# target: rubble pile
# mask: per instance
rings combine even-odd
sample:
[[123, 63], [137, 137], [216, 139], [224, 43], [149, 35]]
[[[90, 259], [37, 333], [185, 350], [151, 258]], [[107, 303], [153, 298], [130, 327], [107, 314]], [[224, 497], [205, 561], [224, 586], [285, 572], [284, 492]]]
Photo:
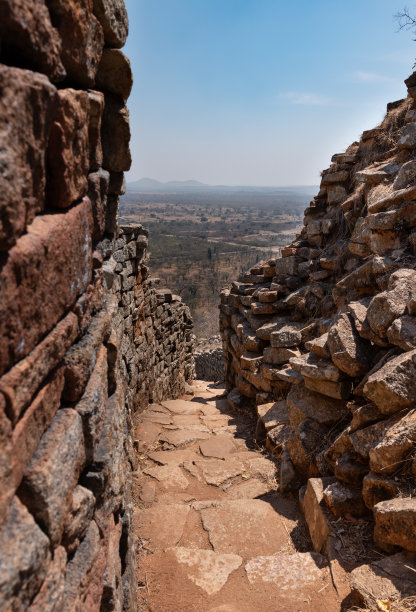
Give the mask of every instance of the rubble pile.
[[317, 553], [330, 550], [330, 531], [323, 529], [317, 517], [374, 514], [374, 541], [385, 552], [415, 551], [416, 531], [415, 483], [416, 395], [416, 72], [406, 81], [409, 97], [387, 105], [387, 114], [380, 126], [364, 132], [360, 141], [352, 144], [344, 153], [333, 155], [331, 167], [324, 171], [319, 192], [305, 212], [304, 227], [294, 242], [282, 250], [282, 257], [258, 264], [221, 293], [220, 319], [230, 403], [236, 407], [255, 406], [258, 414], [257, 438], [280, 460], [280, 491], [300, 491], [305, 514]]

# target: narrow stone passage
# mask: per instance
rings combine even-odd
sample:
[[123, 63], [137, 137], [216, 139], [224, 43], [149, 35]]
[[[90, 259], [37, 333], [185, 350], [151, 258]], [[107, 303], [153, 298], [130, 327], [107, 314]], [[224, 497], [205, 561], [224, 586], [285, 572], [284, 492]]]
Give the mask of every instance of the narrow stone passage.
[[151, 405], [141, 415], [134, 434], [139, 466], [134, 474], [133, 495], [136, 505], [134, 515], [139, 588], [138, 612], [154, 611], [171, 612], [278, 612], [335, 611], [341, 609], [342, 594], [336, 590], [326, 557], [314, 552], [296, 501], [284, 498], [277, 493], [275, 462], [255, 448], [252, 439], [254, 423], [247, 414], [238, 414], [222, 396], [223, 391], [212, 384], [195, 381], [192, 395]]

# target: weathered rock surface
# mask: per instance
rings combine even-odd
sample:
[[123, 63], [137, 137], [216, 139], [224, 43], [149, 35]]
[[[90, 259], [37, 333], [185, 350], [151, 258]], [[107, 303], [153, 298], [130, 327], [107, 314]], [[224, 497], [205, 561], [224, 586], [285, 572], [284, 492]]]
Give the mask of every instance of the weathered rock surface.
[[173, 549], [177, 562], [187, 567], [187, 575], [190, 580], [205, 591], [209, 595], [219, 592], [227, 581], [230, 574], [234, 571], [239, 568], [243, 560], [239, 555], [231, 554], [222, 554], [207, 550], [202, 550], [188, 549], [180, 547]]
[[15, 497], [11, 505], [8, 520], [3, 526], [0, 536], [1, 543], [0, 562], [1, 571], [0, 584], [0, 605], [3, 609], [12, 608], [18, 609], [27, 608], [45, 578], [51, 557], [48, 538], [38, 526], [23, 504]]
[[386, 600], [399, 601], [408, 597], [414, 596], [416, 585], [415, 575], [416, 563], [415, 555], [411, 553], [399, 553], [373, 562], [369, 565], [363, 565], [353, 570], [351, 576], [351, 588], [353, 593], [357, 595], [361, 603], [372, 606], [375, 600], [381, 601]]
[[[70, 409], [61, 409], [57, 415], [52, 425], [42, 439], [26, 471], [19, 493], [21, 498], [47, 532], [53, 543], [58, 544], [63, 533], [65, 515], [68, 510], [71, 499], [71, 495], [85, 462], [85, 454], [81, 419], [75, 411]], [[61, 477], [65, 470], [66, 478]]]
[[104, 39], [102, 27], [92, 12], [92, 3], [88, 0], [69, 0], [63, 3], [58, 0], [46, 0], [52, 21], [57, 24], [57, 29], [62, 42], [61, 58], [69, 79], [86, 87], [91, 87], [94, 83], [95, 76], [101, 56], [104, 43]]
[[100, 22], [103, 29], [106, 45], [110, 47], [117, 48], [124, 46], [128, 33], [128, 18], [125, 6], [124, 0], [93, 0], [94, 13]]
[[46, 74], [53, 82], [62, 80], [66, 74], [61, 58], [62, 45], [57, 30], [53, 27], [47, 6], [43, 0], [31, 0], [23, 2], [22, 0], [3, 0], [0, 9], [0, 34], [2, 42], [2, 55], [11, 60], [18, 58], [20, 64]]
[[[130, 166], [128, 114], [125, 105], [133, 81], [128, 59], [118, 49], [125, 41], [128, 25], [124, 1], [60, 0], [0, 0], [1, 59], [0, 72], [0, 250], [2, 254], [0, 277], [0, 527], [1, 549], [0, 608], [5, 610], [58, 611], [70, 610], [135, 611], [137, 576], [131, 517], [132, 507], [130, 472], [136, 468], [132, 434], [135, 411], [149, 402], [180, 396], [194, 373], [192, 321], [188, 308], [168, 290], [157, 290], [157, 281], [149, 277], [146, 230], [139, 225], [120, 227], [117, 215], [119, 195], [125, 192], [123, 169]], [[176, 467], [157, 473], [161, 480], [146, 475], [146, 479], [163, 487], [176, 475], [175, 486], [186, 488], [187, 477]], [[179, 429], [168, 410], [162, 422]], [[153, 445], [162, 430], [150, 432]], [[53, 85], [66, 79], [58, 91]], [[151, 499], [150, 487], [142, 499]]]
[[391, 546], [399, 546], [409, 551], [416, 551], [416, 500], [413, 498], [398, 498], [377, 503], [374, 507], [375, 526], [374, 535], [375, 541], [380, 547], [390, 549]]
[[328, 345], [332, 360], [338, 368], [350, 376], [353, 377], [361, 376], [369, 370], [371, 353], [368, 346], [359, 336], [355, 329], [351, 316], [347, 314], [342, 314], [339, 318], [336, 324], [331, 327], [328, 334]]
[[364, 394], [377, 405], [381, 412], [385, 414], [390, 414], [404, 408], [408, 408], [412, 406], [416, 400], [416, 388], [413, 383], [416, 375], [416, 349], [393, 358], [389, 361], [377, 371], [370, 375], [364, 387]]
[[[136, 485], [142, 492], [150, 473], [156, 475], [157, 468], [152, 462], [182, 470], [189, 482], [188, 490], [182, 491], [179, 485], [166, 492], [162, 479], [157, 480], [144, 508], [137, 506], [134, 517], [135, 529], [141, 549], [139, 580], [145, 587], [139, 595], [139, 601], [154, 607], [180, 609], [183, 605], [213, 612], [234, 612], [255, 606], [271, 612], [275, 610], [277, 600], [286, 610], [297, 610], [299, 601], [309, 597], [313, 606], [325, 606], [329, 609], [339, 609], [341, 600], [348, 592], [348, 587], [337, 595], [331, 580], [330, 568], [326, 558], [313, 552], [299, 552], [296, 548], [296, 535], [298, 514], [295, 501], [282, 498], [275, 490], [275, 466], [271, 460], [248, 447], [241, 435], [247, 417], [236, 413], [220, 399], [212, 400], [214, 390], [197, 394], [208, 399], [205, 408], [209, 407], [210, 438], [203, 442], [191, 441], [183, 451], [168, 448], [140, 456], [141, 470], [135, 473], [134, 495]], [[173, 409], [178, 427], [184, 429], [203, 412], [204, 403], [182, 400], [163, 402]], [[213, 426], [216, 418], [232, 414], [238, 425], [234, 437], [221, 433], [216, 435]], [[276, 402], [259, 412], [265, 416], [270, 410], [276, 419], [284, 418], [284, 403]], [[222, 444], [224, 449], [223, 458], [204, 458], [205, 451], [217, 453]], [[159, 426], [157, 409], [141, 415], [146, 422], [152, 418]], [[255, 498], [267, 494], [267, 501]], [[214, 483], [212, 476], [220, 479]], [[170, 425], [160, 424], [165, 429]], [[186, 603], [182, 603], [186, 592]]]
[[[0, 65], [0, 162], [2, 170], [1, 175], [0, 216], [0, 250], [5, 251], [12, 247], [18, 238], [32, 221], [35, 215], [44, 208], [46, 181], [46, 172], [45, 155], [53, 119], [58, 107], [58, 102], [56, 89], [45, 76], [38, 73]], [[29, 16], [30, 12], [21, 1], [20, 8]], [[5, 22], [1, 19], [1, 28], [6, 27]], [[9, 2], [8, 8], [11, 12], [13, 3]]]

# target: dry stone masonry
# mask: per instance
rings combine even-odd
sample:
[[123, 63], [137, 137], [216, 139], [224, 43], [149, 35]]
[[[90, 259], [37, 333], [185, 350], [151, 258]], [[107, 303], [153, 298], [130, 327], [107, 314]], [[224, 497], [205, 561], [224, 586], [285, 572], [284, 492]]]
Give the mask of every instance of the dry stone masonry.
[[[333, 155], [331, 167], [324, 171], [319, 192], [305, 212], [304, 226], [296, 241], [282, 250], [282, 257], [258, 264], [221, 293], [220, 323], [226, 362], [228, 400], [237, 408], [255, 406], [258, 414], [257, 438], [280, 460], [280, 491], [298, 491], [314, 547], [317, 553], [334, 554], [331, 520], [342, 517], [374, 514], [374, 541], [384, 552], [396, 555], [353, 571], [352, 590], [365, 602], [415, 594], [415, 580], [399, 580], [398, 576], [408, 576], [409, 557], [415, 549], [416, 535], [415, 479], [416, 393], [416, 72], [406, 82], [410, 92], [407, 98], [388, 105], [386, 116], [380, 126], [368, 131], [344, 153]], [[383, 571], [387, 577], [380, 581], [373, 579]]]
[[224, 381], [224, 353], [222, 347], [221, 338], [219, 335], [204, 339], [199, 339], [196, 344], [194, 352], [195, 368], [195, 373], [196, 379], [205, 381], [222, 382]]
[[147, 232], [140, 226], [119, 228], [117, 218], [118, 200], [124, 189], [123, 172], [130, 168], [128, 111], [125, 105], [133, 82], [129, 62], [121, 50], [129, 30], [124, 0], [0, 0], [0, 437], [0, 611], [113, 611], [136, 610], [136, 567], [131, 525], [130, 473], [135, 466], [132, 432], [133, 413], [151, 400], [180, 395], [193, 374], [191, 321], [188, 309], [168, 291], [160, 290], [147, 273]]

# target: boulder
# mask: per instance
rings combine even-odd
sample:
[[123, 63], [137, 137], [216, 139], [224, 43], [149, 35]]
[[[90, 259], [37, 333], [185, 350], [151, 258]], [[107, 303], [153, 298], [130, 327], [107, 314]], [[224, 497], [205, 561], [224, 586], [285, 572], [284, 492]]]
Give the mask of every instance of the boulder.
[[328, 332], [318, 337], [305, 342], [305, 348], [309, 351], [323, 358], [330, 358], [331, 356], [329, 349], [328, 342]]
[[104, 49], [99, 66], [97, 71], [95, 85], [97, 89], [121, 96], [125, 102], [130, 94], [133, 82], [132, 72], [129, 59], [124, 53], [117, 49]]
[[413, 182], [416, 177], [416, 160], [410, 160], [402, 165], [397, 175], [393, 184], [393, 189], [396, 190], [403, 189], [409, 186]]
[[364, 395], [378, 406], [381, 413], [386, 414], [390, 414], [402, 409], [413, 406], [416, 400], [416, 386], [414, 382], [416, 378], [416, 348], [393, 358], [379, 369], [369, 376], [364, 388]]
[[374, 296], [369, 305], [367, 312], [367, 320], [372, 330], [381, 337], [386, 337], [387, 330], [395, 319], [405, 314], [406, 307], [413, 288], [416, 282], [416, 270], [404, 268], [396, 271], [389, 277], [388, 290]]
[[394, 176], [398, 173], [400, 167], [396, 162], [392, 162], [387, 164], [383, 164], [367, 168], [356, 173], [355, 177], [357, 181], [372, 184], [376, 184], [384, 181]]
[[413, 596], [416, 592], [416, 555], [409, 553], [398, 553], [398, 554], [379, 559], [368, 565], [363, 565], [358, 567], [351, 572], [350, 582], [352, 593], [358, 598], [359, 602], [367, 606], [371, 609], [374, 605], [374, 601], [398, 601], [408, 597]]
[[354, 486], [360, 486], [363, 479], [369, 470], [368, 462], [359, 455], [350, 450], [348, 450], [335, 460], [334, 472], [335, 476], [341, 481]]
[[303, 505], [305, 518], [308, 527], [314, 550], [319, 553], [328, 554], [330, 549], [330, 535], [331, 531], [328, 511], [325, 504], [324, 495], [324, 489], [335, 482], [334, 478], [326, 478], [310, 478], [308, 481], [305, 494], [303, 501]]
[[405, 149], [413, 149], [416, 145], [416, 123], [411, 122], [405, 125], [402, 129], [400, 134], [400, 138], [398, 142], [398, 147]]
[[328, 345], [331, 355], [332, 360], [339, 369], [351, 377], [356, 377], [364, 375], [368, 370], [370, 366], [371, 350], [371, 346], [361, 339], [354, 326], [352, 316], [344, 312], [330, 329], [328, 333]]
[[259, 367], [263, 360], [263, 356], [255, 353], [246, 352], [241, 355], [241, 365], [242, 369], [251, 370], [249, 371], [256, 372]]
[[287, 323], [287, 319], [280, 317], [276, 317], [269, 321], [263, 325], [259, 326], [256, 330], [256, 335], [262, 340], [266, 340], [270, 341], [270, 336], [273, 332], [277, 331]]
[[287, 397], [287, 409], [290, 423], [293, 429], [296, 429], [302, 421], [310, 418], [324, 425], [333, 425], [346, 417], [349, 411], [344, 402], [328, 398], [319, 394], [309, 390], [304, 385], [300, 384], [292, 387]]
[[289, 362], [290, 359], [296, 357], [300, 357], [300, 351], [295, 347], [289, 348], [283, 347], [279, 348], [275, 348], [273, 346], [267, 347], [264, 351], [264, 362], [267, 363], [277, 365], [283, 364]]
[[300, 330], [300, 325], [284, 325], [277, 331], [273, 331], [270, 335], [270, 340], [271, 346], [275, 348], [286, 347], [292, 347], [297, 346], [301, 343], [302, 337]]
[[351, 441], [356, 452], [364, 458], [369, 458], [371, 470], [383, 474], [392, 474], [400, 468], [414, 448], [416, 437], [416, 411], [412, 410], [405, 414], [394, 415], [388, 419], [381, 421], [350, 434]]
[[105, 42], [107, 47], [119, 48], [123, 47], [127, 39], [129, 23], [124, 0], [93, 0], [93, 7], [94, 13], [100, 22], [103, 29]]
[[326, 435], [328, 431], [328, 428], [309, 418], [302, 421], [293, 433], [287, 443], [287, 447], [289, 451], [291, 460], [298, 472], [302, 475], [308, 477], [318, 476], [319, 472], [316, 466], [315, 457], [320, 451]]
[[373, 509], [375, 505], [382, 501], [388, 500], [397, 497], [399, 493], [399, 488], [397, 483], [395, 480], [387, 478], [373, 472], [369, 472], [364, 478], [362, 492], [365, 505], [371, 510]]
[[405, 315], [395, 320], [387, 330], [387, 337], [390, 343], [400, 347], [405, 351], [410, 351], [416, 348], [416, 317]]
[[311, 378], [323, 379], [328, 381], [337, 382], [345, 378], [343, 374], [334, 364], [331, 360], [321, 358], [313, 353], [308, 353], [297, 357], [291, 358], [289, 362], [292, 367], [300, 372], [303, 376], [307, 376]]
[[284, 447], [280, 460], [279, 492], [283, 493], [297, 489], [300, 483], [294, 466], [292, 461], [288, 450]]
[[391, 546], [399, 546], [409, 551], [416, 551], [416, 498], [397, 498], [377, 503], [374, 507], [374, 513], [375, 523], [374, 536], [375, 542], [382, 548], [386, 548], [388, 552]]
[[277, 402], [265, 404], [257, 406], [257, 410], [258, 416], [264, 426], [266, 431], [270, 430], [281, 424], [288, 424], [289, 420], [286, 401], [282, 400]]
[[306, 387], [311, 390], [323, 395], [336, 399], [347, 399], [350, 395], [352, 391], [352, 381], [346, 381], [334, 382], [323, 379], [306, 377], [305, 375], [304, 379]]
[[356, 516], [360, 516], [364, 514], [366, 509], [363, 500], [361, 489], [344, 483], [334, 482], [327, 485], [323, 491], [323, 495], [326, 503], [329, 508], [336, 517], [343, 516], [348, 513]]
[[353, 415], [353, 417], [350, 426], [351, 433], [377, 421], [382, 420], [384, 416], [376, 405], [371, 403], [363, 406], [356, 406], [353, 402], [348, 405]]

